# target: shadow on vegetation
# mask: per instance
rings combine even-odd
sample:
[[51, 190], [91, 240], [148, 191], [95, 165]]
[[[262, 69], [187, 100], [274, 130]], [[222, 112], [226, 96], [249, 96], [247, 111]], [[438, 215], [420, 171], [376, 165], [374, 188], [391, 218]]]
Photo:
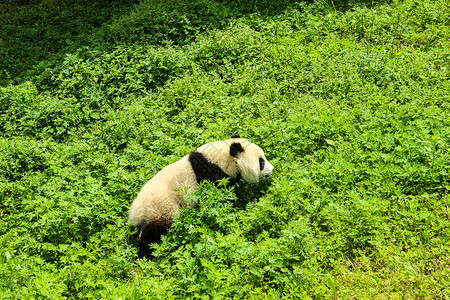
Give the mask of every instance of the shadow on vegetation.
[[[303, 3], [310, 3], [315, 1], [271, 1], [267, 0], [259, 1], [170, 0], [166, 1], [156, 0], [115, 0], [107, 1], [91, 0], [27, 0], [15, 1], [9, 0], [0, 5], [0, 66], [0, 85], [22, 82], [42, 72], [45, 68], [57, 65], [67, 53], [72, 53], [83, 46], [106, 51], [121, 44], [144, 44], [148, 45], [175, 44], [185, 44], [191, 42], [199, 33], [216, 28], [222, 28], [227, 25], [229, 20], [243, 15], [256, 13], [263, 16], [272, 16], [282, 13], [287, 7], [297, 7]], [[374, 5], [373, 0], [340, 1], [324, 0], [316, 3], [323, 8], [344, 10], [361, 5]]]

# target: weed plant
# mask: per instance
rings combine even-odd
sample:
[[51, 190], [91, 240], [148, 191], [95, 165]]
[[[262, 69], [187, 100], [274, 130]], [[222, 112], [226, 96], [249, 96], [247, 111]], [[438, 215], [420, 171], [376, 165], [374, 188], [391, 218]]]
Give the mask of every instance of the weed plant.
[[[214, 298], [277, 299], [367, 298], [448, 299], [450, 292], [450, 117], [450, 23], [450, 5], [446, 0], [360, 1], [167, 1], [147, 1], [73, 2], [73, 10], [67, 10], [67, 1], [25, 1], [1, 4], [2, 20], [0, 78], [0, 299], [205, 299]], [[181, 210], [164, 241], [154, 245], [154, 260], [138, 259], [127, 220], [128, 207], [144, 183], [162, 168], [209, 141], [227, 138], [236, 133], [261, 146], [276, 169], [271, 179], [258, 185], [216, 186], [206, 182], [186, 200], [197, 202], [197, 208]], [[65, 14], [86, 10], [57, 31], [52, 26], [65, 20]], [[65, 13], [45, 24], [44, 20], [59, 9]], [[12, 30], [15, 21], [24, 25]]]

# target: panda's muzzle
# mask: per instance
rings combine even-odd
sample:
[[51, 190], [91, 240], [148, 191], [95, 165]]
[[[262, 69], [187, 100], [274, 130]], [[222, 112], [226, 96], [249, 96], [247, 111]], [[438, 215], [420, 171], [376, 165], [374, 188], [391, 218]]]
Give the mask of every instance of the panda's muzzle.
[[269, 172], [264, 174], [264, 178], [266, 178], [270, 177], [274, 169], [274, 166], [269, 162], [267, 162], [267, 166], [266, 167], [268, 171]]

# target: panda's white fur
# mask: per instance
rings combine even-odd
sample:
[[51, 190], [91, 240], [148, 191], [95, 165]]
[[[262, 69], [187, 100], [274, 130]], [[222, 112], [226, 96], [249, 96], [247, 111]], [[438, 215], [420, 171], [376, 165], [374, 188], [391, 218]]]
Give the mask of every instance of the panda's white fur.
[[172, 222], [173, 214], [177, 212], [183, 207], [187, 205], [183, 199], [183, 195], [196, 190], [199, 182], [206, 179], [213, 181], [226, 177], [231, 177], [230, 181], [234, 182], [240, 178], [248, 182], [257, 182], [272, 173], [274, 167], [267, 160], [262, 149], [258, 146], [243, 138], [234, 136], [230, 139], [207, 143], [176, 162], [165, 167], [145, 184], [131, 205], [128, 218], [131, 226], [139, 231], [139, 242], [144, 243], [157, 242], [161, 235], [166, 233]]

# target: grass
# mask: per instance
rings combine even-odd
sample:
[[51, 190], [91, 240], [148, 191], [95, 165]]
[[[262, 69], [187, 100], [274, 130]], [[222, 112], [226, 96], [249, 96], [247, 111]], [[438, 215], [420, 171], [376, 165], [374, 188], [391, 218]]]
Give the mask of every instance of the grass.
[[[7, 59], [3, 60], [0, 93], [0, 296], [5, 299], [192, 298], [300, 299], [333, 298], [448, 299], [450, 276], [450, 219], [448, 194], [450, 190], [449, 54], [449, 3], [441, 0], [410, 0], [387, 2], [248, 2], [245, 6], [237, 1], [182, 1], [175, 15], [172, 2], [148, 1], [117, 1], [106, 7], [96, 2], [75, 1], [74, 9], [97, 7], [75, 18], [54, 36], [48, 23], [39, 27], [49, 29], [49, 38], [28, 39], [33, 22], [53, 15], [57, 2], [64, 15], [70, 12], [65, 1], [25, 1], [19, 5], [8, 3], [0, 5], [0, 11], [7, 16], [0, 28], [11, 28], [12, 20], [26, 20], [16, 33], [0, 37]], [[126, 219], [129, 206], [142, 185], [161, 168], [209, 141], [226, 138], [237, 133], [260, 145], [276, 168], [271, 180], [254, 186], [243, 184], [230, 189], [205, 184], [188, 199], [199, 203], [199, 208], [182, 210], [162, 244], [154, 245], [156, 258], [151, 261], [138, 259]], [[21, 64], [22, 52], [29, 56], [30, 64]], [[63, 43], [70, 36], [72, 47]]]

